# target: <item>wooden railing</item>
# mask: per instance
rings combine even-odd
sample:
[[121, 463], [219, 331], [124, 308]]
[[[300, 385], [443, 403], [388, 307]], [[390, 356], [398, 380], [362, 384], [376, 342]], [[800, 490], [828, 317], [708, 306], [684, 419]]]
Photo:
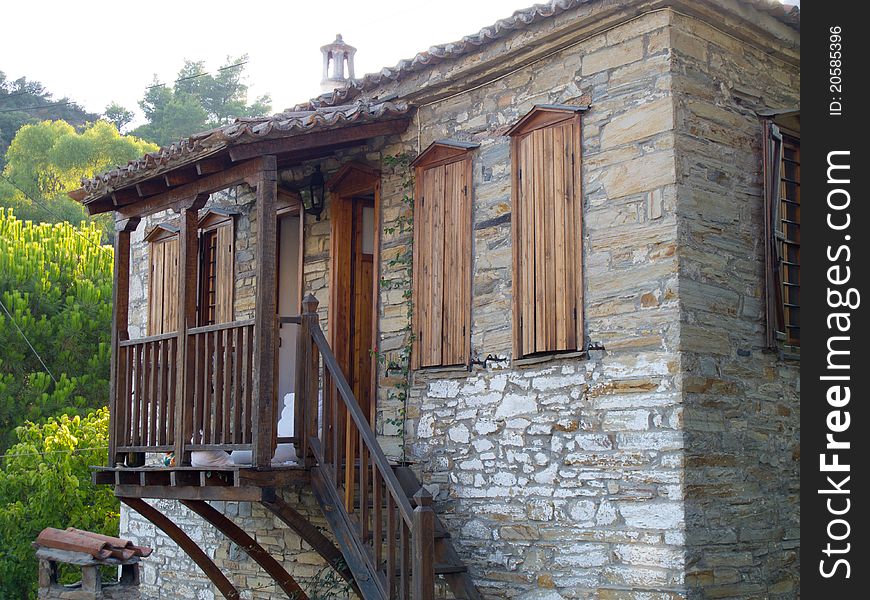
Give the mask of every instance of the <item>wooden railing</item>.
[[174, 445], [177, 363], [177, 334], [171, 333], [119, 342], [116, 414], [112, 415], [115, 428], [118, 452], [170, 451]]
[[351, 529], [360, 555], [354, 558], [366, 562], [371, 573], [376, 573], [376, 583], [383, 598], [431, 599], [434, 594], [434, 513], [431, 506], [432, 497], [423, 488], [415, 497], [416, 509], [410, 502], [377, 440], [371, 425], [358, 403], [319, 325], [316, 299], [310, 295], [304, 299], [297, 353], [297, 436], [299, 449], [310, 449], [301, 457], [309, 463], [313, 462], [336, 496], [337, 506]]
[[[116, 367], [117, 391], [113, 421], [117, 453], [168, 452], [183, 447], [185, 453], [205, 449], [250, 450], [253, 446], [253, 404], [254, 320], [247, 320], [189, 329], [187, 333], [187, 361], [180, 360], [179, 336], [176, 332], [119, 342]], [[179, 378], [179, 367], [182, 363], [187, 365], [183, 378]], [[177, 411], [179, 401], [183, 401], [182, 412]]]
[[185, 407], [191, 409], [190, 417], [183, 419], [189, 428], [193, 442], [188, 445], [191, 450], [215, 449], [228, 450], [247, 450], [252, 448], [253, 349], [254, 321], [249, 320], [201, 327], [188, 330], [188, 350], [194, 354], [192, 362], [193, 370], [187, 375], [193, 378], [192, 395]]

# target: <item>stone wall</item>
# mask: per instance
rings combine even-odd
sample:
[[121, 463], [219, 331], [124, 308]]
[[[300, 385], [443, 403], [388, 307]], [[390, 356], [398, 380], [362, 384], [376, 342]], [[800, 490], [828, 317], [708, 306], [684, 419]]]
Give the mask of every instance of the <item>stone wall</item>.
[[675, 15], [672, 31], [676, 107], [681, 326], [686, 464], [687, 583], [691, 598], [795, 598], [799, 590], [799, 361], [764, 351], [764, 315], [761, 126], [753, 109], [799, 107], [799, 66], [752, 43], [742, 42], [702, 22]]

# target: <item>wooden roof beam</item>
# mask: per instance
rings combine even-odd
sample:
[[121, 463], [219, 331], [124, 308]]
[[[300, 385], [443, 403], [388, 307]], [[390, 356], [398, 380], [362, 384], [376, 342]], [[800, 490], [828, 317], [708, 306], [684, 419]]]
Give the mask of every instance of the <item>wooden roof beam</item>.
[[115, 207], [119, 207], [128, 205], [139, 200], [140, 196], [135, 188], [124, 188], [111, 193], [112, 203]]

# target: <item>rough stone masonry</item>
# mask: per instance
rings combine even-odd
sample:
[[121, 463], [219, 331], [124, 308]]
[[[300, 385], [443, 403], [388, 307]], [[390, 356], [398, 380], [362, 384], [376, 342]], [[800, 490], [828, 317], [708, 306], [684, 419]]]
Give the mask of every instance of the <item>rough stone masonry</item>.
[[[417, 114], [408, 131], [319, 161], [327, 177], [350, 159], [381, 166], [382, 229], [403, 215], [401, 173], [381, 165], [386, 155], [417, 153], [440, 137], [480, 142], [473, 158], [472, 357], [496, 357], [470, 370], [416, 371], [406, 408], [388, 397], [395, 380], [381, 372], [378, 387], [378, 432], [388, 455], [412, 460], [486, 598], [563, 599], [798, 598], [798, 358], [764, 351], [761, 131], [754, 109], [793, 107], [799, 103], [799, 33], [750, 2], [604, 1], [578, 2], [568, 11], [534, 22], [463, 57], [443, 61], [366, 93], [375, 96], [416, 94]], [[583, 265], [586, 337], [598, 350], [532, 362], [512, 360], [510, 145], [503, 132], [538, 103], [591, 104], [582, 121]], [[216, 592], [185, 556], [140, 516], [124, 511], [121, 535], [156, 548], [144, 571], [143, 598], [213, 598]], [[308, 586], [322, 585], [324, 564], [311, 549], [256, 506], [229, 503], [222, 508]], [[280, 593], [243, 553], [184, 509], [160, 500], [160, 507], [190, 532], [249, 598], [278, 598]], [[241, 210], [236, 230], [236, 315], [240, 319], [252, 310], [256, 221], [250, 192], [244, 187], [211, 200]], [[305, 287], [317, 295], [324, 327], [328, 324], [329, 206], [322, 221], [305, 220]], [[379, 351], [401, 348], [407, 311], [401, 290], [380, 292]], [[131, 321], [143, 327], [147, 312], [147, 246], [134, 244]], [[394, 277], [388, 261], [407, 247], [409, 235], [381, 233], [381, 277]], [[553, 44], [553, 52], [530, 64], [515, 63], [515, 50], [533, 44]], [[315, 502], [305, 492], [287, 491], [322, 526]], [[496, 65], [502, 70], [483, 85], [463, 84], [474, 74]], [[313, 169], [313, 162], [280, 174], [283, 181], [299, 180]]]

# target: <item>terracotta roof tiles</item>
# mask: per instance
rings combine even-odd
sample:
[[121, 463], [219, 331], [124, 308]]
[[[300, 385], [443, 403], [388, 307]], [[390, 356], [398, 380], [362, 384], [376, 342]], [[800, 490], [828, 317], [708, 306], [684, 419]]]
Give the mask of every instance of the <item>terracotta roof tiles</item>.
[[91, 178], [83, 178], [81, 184], [86, 197], [94, 197], [131, 184], [143, 179], [162, 167], [169, 168], [211, 155], [231, 146], [280, 137], [285, 137], [340, 128], [350, 124], [357, 124], [403, 116], [410, 111], [410, 106], [403, 102], [374, 102], [358, 101], [347, 105], [326, 107], [307, 110], [289, 110], [267, 117], [237, 119], [234, 123], [193, 135], [178, 142]]
[[135, 546], [131, 541], [73, 528], [62, 530], [48, 527], [42, 530], [34, 543], [37, 548], [48, 548], [80, 553], [89, 555], [98, 560], [113, 558], [123, 561], [129, 560], [136, 556], [143, 557], [149, 556], [152, 552], [151, 548]]

